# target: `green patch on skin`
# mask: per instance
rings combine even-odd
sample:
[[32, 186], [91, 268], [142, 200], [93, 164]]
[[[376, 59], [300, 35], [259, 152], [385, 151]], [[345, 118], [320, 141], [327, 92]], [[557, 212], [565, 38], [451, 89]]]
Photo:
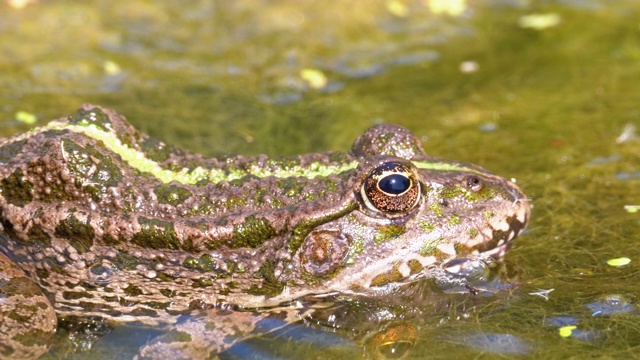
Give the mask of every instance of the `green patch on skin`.
[[52, 337], [53, 333], [43, 331], [39, 329], [35, 329], [24, 333], [16, 334], [11, 338], [26, 347], [43, 346], [48, 346]]
[[497, 193], [494, 188], [488, 186], [484, 186], [480, 191], [476, 192], [470, 191], [466, 191], [464, 194], [465, 198], [471, 202], [475, 202], [480, 200], [491, 199], [497, 197]]
[[479, 231], [475, 228], [471, 228], [469, 229], [468, 230], [468, 235], [470, 239], [472, 239], [476, 237], [479, 233]]
[[100, 297], [108, 303], [119, 303], [121, 298], [120, 296], [102, 296]]
[[62, 146], [64, 155], [69, 172], [76, 176], [76, 186], [91, 196], [94, 201], [100, 201], [101, 197], [108, 187], [114, 187], [119, 184], [123, 176], [121, 170], [114, 162], [111, 156], [104, 155], [94, 148], [88, 147], [83, 147], [70, 140], [62, 140]]
[[238, 188], [251, 181], [258, 180], [260, 179], [256, 176], [251, 174], [249, 174], [240, 178], [229, 181], [229, 185], [233, 187], [237, 187]]
[[223, 289], [218, 290], [218, 294], [224, 296], [228, 296], [231, 292], [231, 290], [227, 288], [223, 288]]
[[102, 241], [103, 239], [104, 244], [109, 246], [113, 246], [117, 245], [121, 243], [120, 239], [119, 239], [115, 237], [109, 233], [104, 233]]
[[168, 274], [162, 272], [158, 272], [155, 278], [156, 281], [161, 283], [164, 282], [171, 282], [175, 281], [175, 277]]
[[422, 256], [431, 256], [435, 254], [437, 250], [437, 245], [442, 242], [441, 238], [436, 240], [426, 240], [422, 245], [418, 253]]
[[286, 196], [291, 198], [295, 198], [299, 196], [303, 192], [306, 185], [303, 181], [299, 181], [299, 179], [294, 177], [290, 177], [288, 178], [284, 178], [277, 181], [276, 184], [277, 187], [282, 190], [282, 193]]
[[228, 210], [241, 209], [247, 206], [247, 199], [238, 195], [233, 195], [228, 197], [226, 201], [223, 203], [223, 207]]
[[496, 216], [496, 212], [492, 210], [486, 210], [484, 213], [484, 215], [485, 219], [490, 220]]
[[63, 238], [67, 240], [71, 246], [75, 248], [80, 253], [87, 253], [93, 245], [95, 234], [94, 229], [87, 223], [81, 221], [73, 215], [69, 215], [66, 219], [60, 222], [55, 229], [55, 236]]
[[376, 233], [374, 236], [374, 243], [377, 244], [390, 240], [397, 238], [406, 232], [406, 227], [404, 226], [390, 225], [381, 226], [376, 229]]
[[421, 272], [423, 267], [420, 261], [416, 259], [412, 259], [407, 262], [407, 264], [410, 269], [410, 273], [411, 275]]
[[46, 310], [47, 306], [43, 308], [37, 304], [35, 305], [25, 305], [22, 303], [16, 303], [15, 308], [11, 311], [3, 315], [20, 323], [25, 323], [31, 321], [35, 317], [37, 317], [42, 310]]
[[6, 163], [10, 161], [23, 152], [23, 148], [28, 139], [24, 139], [3, 145], [0, 154], [0, 163]]
[[329, 162], [335, 164], [345, 164], [351, 161], [349, 155], [348, 157], [347, 153], [341, 152], [332, 152], [328, 154]]
[[306, 183], [304, 178], [296, 177], [291, 177], [289, 178], [281, 179], [276, 182], [276, 186], [281, 189], [284, 195], [291, 198], [300, 198], [309, 201], [315, 201], [325, 196], [329, 192], [336, 191], [338, 187], [337, 183], [327, 178], [320, 178], [321, 180], [317, 182], [312, 186]]
[[21, 295], [25, 297], [31, 297], [35, 296], [42, 295], [42, 291], [34, 282], [29, 279], [25, 277], [15, 277], [8, 281], [4, 281], [0, 283], [0, 294], [7, 298], [17, 295]]
[[[85, 289], [85, 290], [92, 291], [97, 289], [99, 287], [94, 284], [95, 283], [85, 281], [81, 281], [78, 285], [79, 285]], [[69, 284], [69, 288], [71, 288], [74, 286], [70, 285]]]
[[211, 215], [215, 213], [220, 210], [219, 209], [220, 207], [213, 204], [199, 204], [198, 207], [191, 209], [185, 213], [185, 216], [202, 215]]
[[255, 295], [264, 295], [267, 299], [279, 295], [284, 289], [286, 283], [278, 282], [275, 276], [275, 264], [273, 260], [266, 260], [261, 266], [255, 274], [257, 277], [261, 277], [263, 280], [261, 288], [255, 284], [251, 285], [247, 292], [248, 294]]
[[420, 228], [425, 232], [427, 233], [432, 232], [436, 228], [434, 224], [429, 223], [425, 221], [421, 221], [419, 224]]
[[209, 254], [202, 254], [199, 258], [195, 258], [190, 256], [185, 259], [183, 266], [190, 269], [208, 273], [215, 273], [214, 276], [218, 277], [218, 275], [227, 275], [233, 272], [233, 269], [229, 269], [232, 271], [226, 271], [218, 268], [216, 258], [215, 258]]
[[232, 237], [230, 246], [233, 248], [240, 248], [244, 247], [253, 248], [258, 248], [266, 241], [274, 237], [276, 234], [275, 230], [269, 221], [269, 220], [251, 215], [246, 218], [243, 223], [234, 225], [233, 237]]
[[0, 188], [2, 195], [10, 204], [21, 207], [31, 202], [32, 200], [32, 195], [33, 185], [28, 180], [24, 179], [24, 175], [21, 168], [18, 168], [9, 176], [0, 181]]
[[35, 224], [30, 227], [27, 234], [29, 241], [35, 245], [42, 246], [50, 246], [51, 242], [50, 236], [44, 231], [40, 225]]
[[337, 191], [338, 187], [338, 183], [328, 178], [324, 178], [323, 180], [323, 184], [326, 186], [326, 190], [329, 192], [333, 192]]
[[355, 263], [359, 254], [363, 252], [365, 247], [364, 244], [364, 238], [360, 237], [355, 237], [353, 241], [350, 246], [343, 265], [347, 266], [351, 265]]
[[137, 219], [142, 228], [143, 229], [133, 235], [131, 242], [144, 248], [180, 250], [192, 250], [193, 248], [190, 243], [181, 244], [175, 232], [173, 223], [156, 219], [146, 218], [141, 216]]
[[158, 314], [155, 310], [137, 307], [132, 311], [130, 313], [131, 316], [148, 317], [156, 317], [159, 315]]
[[43, 279], [47, 279], [50, 275], [49, 271], [48, 271], [44, 269], [39, 269], [39, 268], [35, 270], [35, 272], [37, 277], [42, 280]]
[[[48, 271], [52, 273], [61, 274], [64, 276], [69, 276], [67, 269], [65, 267], [64, 263], [60, 263], [53, 258], [50, 258], [46, 257], [42, 260], [43, 266], [43, 267], [47, 269]], [[41, 280], [42, 282], [42, 277]]]
[[156, 310], [166, 310], [171, 304], [171, 302], [162, 302], [154, 301], [151, 301], [147, 302], [142, 302], [141, 304], [149, 307]]
[[[39, 200], [50, 203], [64, 201], [72, 202], [77, 200], [77, 195], [67, 190], [65, 182], [61, 181], [49, 181], [47, 184], [45, 189], [40, 188], [36, 188]], [[40, 162], [36, 162], [29, 165], [29, 173], [37, 173], [42, 165]], [[84, 189], [85, 192], [91, 196], [100, 196], [95, 187], [94, 187]], [[76, 179], [76, 184], [77, 188], [81, 188]], [[56, 175], [52, 174], [50, 175], [54, 176]], [[46, 168], [47, 165], [43, 166]]]
[[254, 191], [252, 197], [253, 202], [260, 205], [264, 203], [265, 199], [270, 193], [271, 192], [266, 189], [268, 188], [259, 188]]
[[192, 341], [191, 335], [189, 333], [176, 330], [171, 330], [165, 334], [158, 339], [158, 342], [165, 343], [174, 343], [176, 342], [187, 343]]
[[390, 283], [397, 282], [403, 279], [403, 276], [397, 268], [393, 268], [387, 272], [378, 275], [373, 278], [370, 285], [372, 287], [377, 287], [386, 285]]
[[221, 206], [220, 204], [214, 204], [210, 199], [205, 196], [201, 195], [197, 197], [197, 205], [184, 210], [183, 215], [186, 217], [197, 215], [210, 215], [214, 214], [220, 210]]
[[282, 157], [280, 158], [271, 158], [266, 161], [266, 167], [273, 169], [290, 170], [300, 168], [300, 159], [296, 157], [294, 158], [286, 158]]
[[109, 116], [104, 113], [101, 109], [97, 108], [93, 108], [90, 110], [86, 110], [82, 109], [78, 110], [75, 114], [69, 116], [68, 119], [69, 123], [74, 125], [87, 126], [93, 125], [101, 130], [110, 129], [112, 124]]
[[150, 159], [155, 162], [162, 162], [168, 159], [175, 150], [173, 146], [168, 145], [154, 138], [150, 137], [145, 139], [141, 142], [139, 144], [143, 151], [146, 156]]
[[90, 293], [86, 292], [63, 291], [62, 294], [63, 298], [67, 300], [75, 300], [83, 298], [93, 298], [93, 297]]
[[443, 188], [440, 192], [441, 198], [445, 199], [449, 199], [462, 196], [470, 202], [475, 202], [481, 200], [494, 198], [496, 196], [496, 192], [494, 188], [489, 186], [485, 186], [479, 191], [472, 191], [462, 186], [458, 185], [458, 186], [447, 188]]
[[215, 277], [210, 277], [212, 278], [201, 278], [193, 279], [191, 287], [195, 288], [205, 288], [213, 286], [215, 283]]
[[132, 284], [129, 284], [129, 286], [123, 290], [126, 295], [129, 296], [133, 297], [138, 296], [143, 294], [143, 291], [138, 287]]
[[187, 199], [192, 196], [192, 193], [188, 190], [180, 186], [174, 185], [163, 185], [165, 184], [155, 187], [154, 192], [156, 194], [158, 201], [163, 204], [169, 204], [173, 206], [176, 206], [183, 203]]
[[453, 246], [456, 253], [456, 254], [461, 255], [467, 254], [471, 252], [470, 251], [471, 249], [465, 245], [464, 244], [454, 243]]
[[84, 311], [91, 312], [101, 312], [108, 311], [112, 308], [109, 305], [104, 303], [100, 301], [96, 302], [92, 302], [84, 301], [81, 300], [76, 302], [76, 305]]
[[452, 225], [458, 225], [462, 222], [461, 221], [460, 217], [456, 215], [452, 215], [450, 219], [449, 220], [449, 224]]
[[142, 264], [146, 265], [146, 262], [143, 262], [142, 259], [136, 257], [126, 252], [118, 252], [115, 257], [111, 259], [112, 263], [114, 267], [120, 270], [135, 270], [138, 265]]
[[[122, 205], [120, 212], [123, 214], [128, 215], [134, 213], [136, 210], [137, 205], [135, 201], [125, 201]], [[136, 194], [134, 189], [130, 185], [121, 190], [120, 194], [120, 198], [123, 199], [127, 198], [132, 199], [136, 198]]]
[[443, 199], [449, 199], [457, 197], [462, 195], [467, 191], [460, 186], [458, 184], [457, 186], [445, 187], [441, 188], [439, 192], [439, 197]]
[[174, 290], [163, 288], [165, 289], [159, 289], [159, 292], [164, 296], [168, 298], [170, 298], [174, 297], [175, 293]]
[[11, 311], [4, 315], [9, 318], [19, 323], [24, 323], [29, 321], [34, 315], [38, 313], [39, 310], [37, 306], [33, 305], [28, 305], [26, 306], [22, 304], [16, 304], [16, 307]]
[[225, 260], [226, 268], [226, 272], [230, 274], [238, 273], [239, 274], [244, 273], [245, 271], [244, 267], [236, 262], [232, 260]]
[[430, 205], [429, 204], [429, 208], [435, 215], [439, 216], [441, 216], [443, 215], [443, 211], [442, 206], [438, 203], [434, 203]]
[[[4, 357], [8, 358], [14, 354], [15, 350], [8, 345], [5, 346], [4, 345], [0, 351], [0, 355]], [[22, 339], [27, 336], [21, 334], [18, 334], [13, 337], [13, 339], [20, 343]]]

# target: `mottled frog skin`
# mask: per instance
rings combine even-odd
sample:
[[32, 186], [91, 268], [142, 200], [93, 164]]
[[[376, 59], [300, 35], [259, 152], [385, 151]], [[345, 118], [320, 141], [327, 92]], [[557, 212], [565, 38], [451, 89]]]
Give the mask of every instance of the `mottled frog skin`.
[[405, 128], [389, 124], [375, 125], [357, 139], [348, 153], [319, 153], [287, 158], [224, 156], [209, 159], [169, 146], [135, 130], [121, 114], [86, 103], [73, 115], [24, 134], [0, 141], [0, 292], [6, 300], [0, 307], [0, 351], [4, 356], [33, 357], [46, 350], [45, 340], [55, 330], [56, 314], [97, 316], [122, 322], [171, 323], [176, 315], [229, 304], [241, 309], [272, 306], [310, 294], [345, 293], [369, 294], [442, 271], [458, 272], [469, 259], [499, 258], [507, 251], [513, 239], [525, 229], [530, 213], [530, 203], [515, 184], [478, 166], [426, 156], [418, 139]]

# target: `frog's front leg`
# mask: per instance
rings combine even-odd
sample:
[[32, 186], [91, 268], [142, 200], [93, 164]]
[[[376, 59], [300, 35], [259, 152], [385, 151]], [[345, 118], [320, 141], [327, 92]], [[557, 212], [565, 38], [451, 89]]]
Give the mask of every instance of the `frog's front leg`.
[[48, 349], [57, 325], [56, 315], [51, 304], [38, 286], [12, 261], [0, 251], [0, 359], [35, 359], [44, 354]]

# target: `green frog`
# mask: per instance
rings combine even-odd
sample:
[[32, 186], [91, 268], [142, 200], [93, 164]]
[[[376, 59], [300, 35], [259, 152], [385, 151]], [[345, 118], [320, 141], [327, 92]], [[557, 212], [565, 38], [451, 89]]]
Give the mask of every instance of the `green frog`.
[[427, 156], [419, 140], [407, 129], [390, 123], [373, 126], [356, 139], [349, 152], [317, 153], [284, 158], [225, 156], [207, 158], [170, 146], [136, 130], [117, 112], [86, 103], [75, 114], [23, 134], [0, 140], [0, 252], [0, 353], [3, 357], [36, 358], [47, 350], [47, 341], [56, 328], [56, 317], [71, 315], [94, 316], [118, 322], [133, 321], [146, 324], [173, 324], [179, 314], [204, 312], [207, 308], [219, 315], [219, 323], [236, 328], [250, 327], [257, 315], [243, 316], [239, 310], [275, 307], [305, 296], [341, 293], [372, 295], [383, 293], [387, 289], [440, 273], [463, 273], [473, 262], [499, 258], [507, 252], [514, 238], [524, 230], [530, 215], [530, 203], [514, 182], [495, 175], [479, 166]]

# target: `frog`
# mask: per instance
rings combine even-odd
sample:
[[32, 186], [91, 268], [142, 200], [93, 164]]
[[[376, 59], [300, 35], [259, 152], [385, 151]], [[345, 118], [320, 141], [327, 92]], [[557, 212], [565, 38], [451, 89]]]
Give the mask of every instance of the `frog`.
[[125, 117], [113, 110], [86, 103], [73, 114], [14, 137], [0, 139], [0, 295], [0, 353], [7, 358], [36, 358], [46, 352], [58, 318], [66, 316], [94, 316], [118, 323], [134, 322], [155, 326], [174, 324], [178, 315], [211, 312], [218, 323], [235, 328], [250, 327], [261, 317], [255, 313], [242, 313], [242, 309], [273, 309], [303, 297], [340, 293], [375, 296], [397, 286], [444, 273], [461, 273], [478, 262], [502, 258], [526, 227], [531, 213], [530, 202], [513, 180], [500, 177], [479, 166], [427, 155], [419, 138], [402, 126], [386, 123], [373, 125], [355, 140], [350, 150], [277, 157], [222, 154], [210, 158], [169, 145], [134, 128]]

